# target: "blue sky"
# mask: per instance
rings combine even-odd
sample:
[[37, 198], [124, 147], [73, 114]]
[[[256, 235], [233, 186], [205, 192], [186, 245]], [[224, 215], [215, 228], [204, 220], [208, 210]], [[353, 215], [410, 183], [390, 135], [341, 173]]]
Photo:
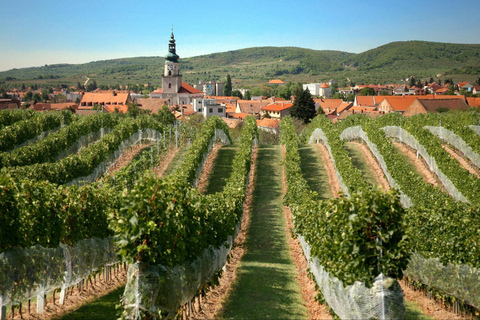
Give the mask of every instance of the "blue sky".
[[480, 0], [468, 0], [365, 1], [341, 0], [244, 0], [240, 1], [224, 0], [184, 1], [120, 0], [114, 1], [94, 0], [0, 0], [0, 71], [10, 69], [58, 63], [80, 63], [117, 58], [144, 56], [162, 56], [166, 55], [172, 24], [177, 42], [177, 53], [183, 57], [261, 46], [291, 46], [322, 50], [335, 50], [359, 53], [395, 41], [418, 40], [458, 43], [480, 43]]

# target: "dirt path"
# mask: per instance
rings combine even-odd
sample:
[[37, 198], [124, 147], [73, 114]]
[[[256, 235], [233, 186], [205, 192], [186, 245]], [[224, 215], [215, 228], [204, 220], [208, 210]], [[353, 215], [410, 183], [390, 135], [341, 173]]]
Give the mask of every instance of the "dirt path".
[[331, 193], [336, 197], [338, 198], [339, 196], [339, 192], [341, 192], [341, 189], [337, 178], [336, 171], [327, 149], [323, 144], [319, 143], [320, 144], [316, 144], [318, 149], [320, 150], [322, 158], [322, 161], [325, 167], [325, 169], [328, 175], [329, 184], [331, 189]]
[[165, 173], [170, 163], [175, 157], [179, 151], [181, 149], [179, 148], [173, 148], [168, 151], [163, 161], [160, 161], [160, 163], [158, 166], [154, 167], [154, 172], [158, 178], [162, 178]]
[[421, 157], [417, 158], [415, 153], [412, 149], [408, 148], [405, 144], [396, 142], [391, 143], [402, 152], [408, 156], [416, 167], [420, 174], [421, 173], [427, 182], [435, 186], [442, 186], [438, 179], [436, 175], [430, 171], [427, 164], [423, 161]]
[[223, 145], [224, 144], [217, 143], [215, 144], [214, 144], [210, 152], [207, 157], [203, 167], [202, 172], [196, 185], [196, 187], [201, 194], [205, 194], [208, 188], [209, 180], [209, 178], [212, 172], [219, 150]]
[[144, 149], [153, 145], [152, 143], [149, 143], [145, 144], [141, 144], [135, 145], [126, 150], [119, 158], [115, 163], [115, 164], [110, 167], [107, 172], [106, 175], [110, 175], [112, 177], [116, 171], [120, 170], [125, 167], [129, 165], [130, 163], [135, 157], [137, 155]]
[[398, 281], [403, 291], [405, 296], [405, 300], [410, 301], [416, 303], [423, 312], [423, 313], [428, 315], [436, 319], [448, 319], [454, 320], [465, 319], [445, 309], [440, 303], [436, 302], [432, 299], [429, 299], [423, 292], [414, 290], [407, 285], [405, 281]]
[[240, 232], [234, 242], [233, 247], [226, 265], [225, 270], [219, 280], [219, 284], [207, 292], [205, 297], [197, 299], [196, 307], [196, 311], [192, 314], [191, 319], [199, 320], [210, 319], [214, 319], [225, 298], [230, 293], [231, 285], [237, 277], [237, 272], [238, 264], [245, 252], [246, 248], [244, 244], [246, 237], [246, 231], [248, 228], [250, 221], [250, 216], [252, 204], [252, 196], [254, 188], [254, 181], [256, 166], [257, 151], [258, 147], [254, 147], [252, 155], [252, 162], [249, 177], [249, 184], [247, 188], [247, 192], [241, 226]]
[[369, 148], [365, 144], [354, 141], [352, 141], [349, 143], [356, 145], [361, 151], [365, 158], [368, 165], [369, 165], [372, 170], [374, 174], [376, 179], [382, 188], [382, 189], [386, 191], [390, 190], [390, 185], [385, 177], [384, 173], [376, 158], [373, 155]]
[[[36, 299], [31, 300], [30, 314], [28, 314], [27, 304], [23, 305], [22, 310], [22, 314], [20, 317], [18, 306], [15, 310], [15, 316], [13, 319], [23, 319], [27, 320], [32, 319], [49, 319], [56, 318], [71, 312], [92, 301], [100, 297], [105, 295], [118, 288], [125, 285], [126, 279], [126, 271], [121, 267], [118, 272], [115, 272], [109, 281], [98, 275], [92, 286], [89, 281], [88, 286], [84, 286], [82, 290], [78, 290], [78, 286], [73, 286], [72, 289], [67, 289], [67, 296], [63, 305], [59, 304], [60, 293], [59, 289], [56, 293], [54, 303], [52, 296], [47, 297], [47, 301], [45, 305], [44, 314], [36, 314]], [[11, 315], [9, 315], [7, 319], [12, 319]]]
[[445, 144], [441, 146], [451, 155], [451, 157], [457, 160], [461, 166], [467, 170], [478, 178], [480, 178], [480, 169], [464, 158], [459, 151]]

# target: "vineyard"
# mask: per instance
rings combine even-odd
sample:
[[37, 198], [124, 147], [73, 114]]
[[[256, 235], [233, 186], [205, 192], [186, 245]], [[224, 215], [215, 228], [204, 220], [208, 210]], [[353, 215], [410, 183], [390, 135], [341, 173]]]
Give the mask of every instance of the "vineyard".
[[[175, 121], [170, 122], [154, 115], [127, 116], [115, 114], [99, 114], [83, 117], [67, 112], [0, 111], [0, 320], [21, 312], [24, 305], [36, 299], [36, 313], [43, 313], [47, 295], [60, 291], [59, 304], [63, 304], [70, 288], [87, 286], [100, 273], [106, 278], [126, 268], [126, 285], [120, 302], [122, 319], [177, 318], [192, 314], [192, 301], [198, 301], [219, 282], [234, 247], [245, 210], [254, 148], [259, 143], [256, 122], [252, 116], [245, 119], [239, 137], [233, 141], [227, 126], [220, 118], [212, 117], [205, 121], [200, 129]], [[448, 309], [466, 316], [479, 316], [480, 304], [480, 178], [480, 113], [466, 112], [421, 115], [409, 118], [390, 113], [376, 119], [356, 114], [335, 125], [322, 115], [316, 118], [297, 135], [292, 118], [282, 119], [280, 141], [284, 159], [272, 161], [260, 160], [252, 187], [263, 194], [270, 191], [259, 179], [268, 180], [267, 165], [285, 173], [286, 192], [282, 202], [291, 209], [295, 235], [309, 264], [309, 271], [319, 289], [319, 299], [341, 318], [402, 318], [407, 314], [400, 280], [404, 278], [407, 285], [425, 289]], [[198, 188], [210, 152], [219, 142], [222, 146], [217, 156], [222, 159], [210, 185]], [[418, 173], [403, 150], [407, 150], [430, 171], [439, 186], [434, 186]], [[355, 148], [370, 156], [370, 163], [362, 166], [352, 157]], [[373, 161], [382, 184], [365, 173]], [[168, 171], [165, 164], [177, 151], [180, 162]], [[270, 212], [254, 200], [251, 215]], [[280, 150], [262, 147], [262, 159]], [[131, 160], [121, 160], [131, 150], [137, 150]], [[224, 310], [219, 313], [232, 318], [236, 312]], [[261, 222], [259, 234], [267, 232], [265, 222]], [[281, 209], [282, 200], [273, 200]]]

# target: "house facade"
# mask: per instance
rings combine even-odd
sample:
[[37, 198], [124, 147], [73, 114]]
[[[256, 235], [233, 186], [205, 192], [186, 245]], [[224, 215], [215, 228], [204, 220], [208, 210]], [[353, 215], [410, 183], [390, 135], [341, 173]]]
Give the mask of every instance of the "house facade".
[[324, 97], [325, 98], [329, 98], [331, 94], [331, 88], [325, 83], [311, 83], [309, 84], [304, 84], [303, 86], [303, 90], [304, 90], [308, 89], [311, 94], [311, 95], [316, 96]]
[[194, 99], [193, 105], [193, 109], [195, 112], [203, 114], [205, 118], [207, 118], [213, 116], [226, 117], [226, 108], [225, 104], [218, 103], [215, 99]]
[[273, 119], [281, 119], [286, 116], [290, 115], [290, 109], [293, 105], [293, 103], [289, 101], [287, 102], [281, 102], [275, 103], [275, 102], [266, 106], [261, 109], [261, 116], [265, 117], [269, 117]]

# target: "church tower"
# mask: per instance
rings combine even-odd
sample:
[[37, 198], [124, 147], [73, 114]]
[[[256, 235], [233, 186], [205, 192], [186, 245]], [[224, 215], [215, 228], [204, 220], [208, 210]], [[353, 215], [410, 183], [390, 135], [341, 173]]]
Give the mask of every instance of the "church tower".
[[169, 51], [165, 58], [164, 73], [162, 77], [162, 92], [167, 94], [170, 93], [178, 93], [180, 88], [182, 85], [182, 76], [180, 75], [179, 64], [179, 57], [176, 53], [176, 46], [173, 31], [173, 27], [171, 37], [169, 43]]

